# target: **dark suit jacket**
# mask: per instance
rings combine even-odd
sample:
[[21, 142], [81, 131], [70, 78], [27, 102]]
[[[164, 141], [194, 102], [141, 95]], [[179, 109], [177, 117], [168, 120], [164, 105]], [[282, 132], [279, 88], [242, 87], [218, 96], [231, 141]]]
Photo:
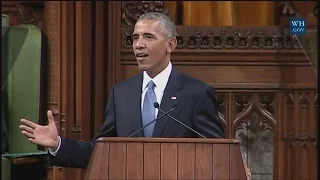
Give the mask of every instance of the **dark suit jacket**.
[[[69, 166], [82, 168], [86, 168], [90, 158], [94, 143], [97, 138], [102, 136], [113, 137], [126, 137], [135, 131], [142, 127], [141, 116], [141, 101], [143, 74], [141, 73], [133, 77], [114, 86], [112, 89], [106, 109], [105, 117], [105, 121], [98, 134], [91, 142], [85, 142], [75, 141], [63, 138], [60, 148], [53, 162], [56, 166]], [[178, 107], [169, 114], [202, 134], [208, 138], [225, 138], [222, 124], [218, 116], [217, 106], [216, 102], [214, 89], [205, 83], [184, 74], [177, 70], [173, 67], [171, 74], [164, 92], [160, 107], [164, 111], [172, 110], [174, 103]], [[173, 138], [184, 137], [186, 138], [197, 137], [197, 135], [188, 129], [166, 116], [164, 116], [155, 123], [153, 137], [167, 137]], [[139, 137], [144, 137], [143, 131], [141, 131], [134, 136]], [[158, 112], [159, 117], [162, 113]], [[173, 100], [171, 97], [177, 97]]]

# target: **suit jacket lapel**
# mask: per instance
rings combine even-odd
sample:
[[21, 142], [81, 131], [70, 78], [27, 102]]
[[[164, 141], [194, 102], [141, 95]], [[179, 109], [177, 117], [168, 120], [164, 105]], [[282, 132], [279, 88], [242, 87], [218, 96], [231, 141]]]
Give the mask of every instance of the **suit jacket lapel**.
[[[131, 130], [132, 130], [129, 135], [142, 127], [141, 114], [141, 103], [142, 85], [143, 77], [142, 73], [140, 73], [137, 79], [131, 87], [132, 87], [132, 89], [128, 89], [129, 92], [127, 94], [127, 101], [129, 110], [128, 117], [126, 117], [131, 123]], [[142, 130], [135, 135], [133, 136], [136, 137], [144, 137], [144, 134]]]
[[[180, 72], [178, 71], [173, 67], [172, 70], [171, 74], [168, 81], [166, 88], [165, 88], [161, 103], [160, 104], [160, 109], [166, 112], [173, 108], [174, 105], [178, 105], [179, 102], [181, 98], [178, 91], [183, 87], [183, 80]], [[153, 134], [154, 137], [160, 137], [162, 133], [170, 117], [169, 117], [165, 115], [165, 116], [160, 119], [156, 122]], [[163, 114], [159, 110], [158, 113], [157, 117], [161, 116]], [[168, 114], [174, 116], [175, 112], [175, 110]]]

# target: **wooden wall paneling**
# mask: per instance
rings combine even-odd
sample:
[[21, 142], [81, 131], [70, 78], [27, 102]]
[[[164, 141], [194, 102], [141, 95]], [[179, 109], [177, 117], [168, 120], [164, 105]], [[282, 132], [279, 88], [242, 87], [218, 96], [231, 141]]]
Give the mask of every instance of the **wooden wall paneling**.
[[282, 167], [279, 166], [279, 171], [283, 171], [279, 178], [294, 179], [315, 179], [316, 174], [313, 168], [317, 166], [315, 159], [316, 149], [315, 145], [316, 141], [316, 135], [314, 131], [315, 129], [313, 126], [317, 123], [316, 118], [313, 114], [317, 113], [317, 110], [314, 108], [316, 104], [314, 98], [316, 98], [317, 94], [315, 91], [305, 90], [286, 90], [282, 92], [283, 99], [281, 103], [281, 109], [283, 109], [281, 117], [283, 121], [283, 125], [281, 138], [283, 141], [283, 152], [279, 152], [285, 155], [280, 163], [286, 165]]
[[50, 28], [48, 25], [46, 31], [48, 39], [48, 44], [49, 50], [48, 48], [49, 70], [50, 68], [49, 77], [49, 97], [48, 108], [52, 110], [57, 126], [59, 133], [60, 131], [60, 95], [61, 97], [60, 91], [61, 85], [60, 78], [61, 80], [60, 73], [61, 69], [60, 58], [61, 49], [59, 47], [61, 46], [61, 42], [59, 36], [60, 38], [60, 17], [61, 19], [60, 12], [61, 10], [59, 2], [51, 2], [50, 4], [46, 4], [45, 7], [46, 14], [45, 15], [45, 23], [50, 24]]
[[284, 123], [279, 123], [280, 120], [281, 122], [283, 112], [283, 108], [281, 108], [283, 103], [282, 103], [284, 99], [282, 95], [281, 96], [281, 92], [277, 91], [276, 95], [277, 99], [275, 101], [275, 106], [274, 104], [275, 110], [276, 112], [275, 117], [277, 121], [277, 130], [274, 134], [276, 139], [277, 139], [277, 149], [274, 150], [277, 156], [275, 160], [274, 158], [274, 169], [273, 169], [275, 176], [274, 174], [274, 179], [283, 179], [284, 175], [283, 167], [285, 167], [284, 159], [283, 152], [284, 154], [285, 145], [282, 139], [282, 135]]
[[62, 2], [63, 12], [63, 17], [62, 21], [63, 25], [61, 29], [62, 36], [61, 37], [64, 45], [62, 51], [63, 51], [62, 58], [64, 68], [65, 72], [63, 72], [64, 86], [63, 90], [64, 94], [62, 102], [65, 102], [64, 107], [66, 119], [62, 128], [66, 128], [63, 136], [75, 139], [78, 137], [73, 132], [75, 125], [75, 110], [76, 112], [75, 105], [75, 83], [76, 79], [75, 72], [76, 67], [75, 58], [75, 28], [76, 30], [75, 23], [75, 6], [74, 2]]
[[[65, 2], [61, 2], [61, 77], [62, 75], [61, 82], [61, 87], [62, 85], [61, 92], [61, 119], [60, 124], [61, 122], [60, 129], [61, 127], [60, 134], [61, 136], [66, 137], [67, 135], [68, 129], [67, 131], [68, 127], [67, 123], [70, 122], [65, 120], [70, 118], [68, 111], [68, 91], [70, 87], [68, 87], [68, 84], [73, 83], [69, 81], [68, 77], [74, 77], [70, 73], [69, 69], [71, 69], [68, 63], [68, 62], [73, 60], [70, 58], [70, 54], [68, 54], [68, 51], [70, 51], [70, 45], [69, 41], [71, 36], [73, 35], [69, 33], [73, 33], [71, 27], [72, 29], [73, 24], [70, 20], [73, 16], [69, 14], [68, 15], [68, 11], [73, 11], [70, 8], [70, 3]], [[71, 7], [72, 9], [72, 4], [71, 3]], [[66, 30], [68, 29], [69, 31]]]
[[[59, 108], [60, 116], [56, 118], [58, 130], [63, 137], [78, 140], [90, 140], [100, 128], [104, 120], [104, 113], [106, 102], [107, 89], [106, 82], [107, 80], [106, 69], [110, 67], [106, 65], [106, 46], [107, 38], [105, 10], [108, 7], [105, 2], [61, 2], [54, 3], [46, 2], [46, 26], [51, 36], [50, 59], [54, 59], [50, 69], [54, 74], [50, 73], [51, 79], [59, 79], [51, 83], [50, 90], [54, 93], [59, 93]], [[49, 177], [56, 179], [68, 179], [73, 178], [80, 179], [84, 173], [83, 169], [55, 167], [54, 165]], [[112, 78], [116, 78], [115, 74]], [[115, 69], [111, 69], [115, 72]]]
[[[74, 2], [61, 2], [62, 13], [61, 24], [61, 38], [62, 44], [61, 48], [62, 52], [61, 56], [62, 66], [63, 71], [62, 72], [62, 83], [63, 89], [62, 87], [61, 91], [63, 95], [61, 99], [63, 105], [62, 109], [61, 118], [61, 135], [64, 137], [68, 137], [73, 139], [77, 139], [77, 135], [73, 132], [75, 124], [75, 110], [76, 112], [75, 105], [75, 67], [75, 30], [75, 6]], [[72, 173], [72, 169], [68, 168], [59, 167], [59, 179], [67, 179]]]
[[108, 64], [107, 63], [108, 79], [107, 81], [108, 85], [108, 95], [112, 86], [117, 82], [122, 79], [120, 75], [121, 73], [122, 72], [118, 70], [121, 68], [119, 58], [120, 60], [120, 49], [122, 45], [121, 40], [121, 35], [122, 31], [121, 22], [122, 22], [121, 17], [121, 3], [119, 0], [118, 2], [114, 1], [108, 1], [108, 27], [107, 25], [108, 33], [107, 40], [105, 40], [109, 43], [107, 44], [108, 52], [107, 60]]
[[[312, 140], [310, 143], [311, 148], [310, 149], [311, 153], [310, 154], [311, 161], [309, 162], [311, 178], [320, 176], [319, 169], [319, 138], [318, 134], [319, 128], [318, 130], [319, 124], [319, 119], [318, 115], [319, 111], [318, 102], [318, 91], [314, 92], [312, 100], [312, 106], [310, 106], [311, 115], [310, 119], [315, 119], [315, 121], [310, 121], [310, 133], [312, 136]], [[313, 162], [317, 160], [318, 160], [318, 164], [316, 166]]]
[[317, 126], [315, 116], [312, 115], [316, 113], [315, 110], [315, 102], [314, 100], [316, 93], [315, 91], [306, 90], [302, 91], [298, 91], [297, 99], [298, 109], [298, 128], [299, 126], [298, 133], [299, 138], [298, 143], [298, 149], [299, 155], [298, 162], [299, 166], [298, 169], [299, 179], [311, 179], [316, 177], [314, 172], [312, 171], [314, 166], [317, 166], [313, 163], [316, 158], [312, 155], [316, 155], [316, 135], [312, 126]]
[[216, 91], [216, 98], [218, 106], [218, 109], [220, 120], [223, 122], [224, 130], [225, 133], [227, 137], [228, 135], [226, 134], [228, 134], [230, 127], [227, 125], [231, 124], [228, 122], [229, 118], [229, 114], [227, 110], [228, 108], [229, 103], [228, 100], [228, 92], [226, 91]]
[[106, 46], [108, 41], [107, 36], [107, 19], [106, 14], [107, 6], [107, 2], [99, 1], [93, 3], [94, 9], [93, 8], [94, 16], [95, 22], [92, 24], [95, 25], [94, 41], [94, 45], [92, 48], [94, 52], [92, 57], [93, 63], [93, 74], [92, 78], [93, 78], [94, 84], [93, 115], [91, 120], [94, 121], [94, 128], [91, 134], [92, 137], [97, 133], [102, 126], [104, 119], [105, 107], [106, 107], [108, 91], [107, 90], [107, 69], [106, 65], [107, 63], [106, 54], [107, 56]]
[[[74, 10], [74, 46], [73, 44], [74, 49], [73, 53], [74, 58], [73, 67], [72, 65], [67, 69], [74, 69], [74, 74], [70, 76], [74, 78], [73, 82], [74, 87], [68, 90], [74, 90], [67, 95], [74, 96], [74, 101], [69, 104], [74, 103], [74, 118], [68, 120], [73, 122], [72, 127], [69, 126], [69, 133], [67, 137], [71, 139], [83, 140], [87, 141], [91, 140], [91, 135], [92, 91], [92, 81], [91, 77], [92, 60], [91, 56], [92, 50], [92, 38], [91, 34], [92, 22], [92, 2], [74, 2], [73, 6]], [[77, 179], [81, 179], [83, 173], [81, 169], [75, 168], [66, 169], [65, 179], [73, 178]]]
[[[278, 123], [276, 119], [276, 111], [274, 107], [276, 100], [276, 90], [266, 90], [261, 89], [257, 90], [245, 90], [241, 91], [237, 90], [233, 91], [233, 109], [230, 111], [234, 112], [234, 116], [232, 119], [232, 126], [233, 136], [231, 137], [240, 140], [243, 148], [242, 153], [245, 162], [250, 168], [252, 172], [252, 179], [270, 179], [270, 174], [271, 172], [274, 178], [276, 175], [274, 171], [274, 162], [276, 162], [278, 156], [276, 151], [278, 140], [275, 134], [277, 130], [276, 125]], [[272, 143], [270, 148], [270, 144], [264, 144], [267, 143]], [[274, 158], [273, 159], [269, 157], [270, 155]]]
[[[52, 110], [53, 115], [59, 132], [60, 132], [60, 111], [61, 107], [60, 98], [61, 97], [60, 90], [61, 86], [60, 75], [61, 68], [60, 63], [60, 55], [61, 51], [60, 46], [61, 45], [60, 38], [56, 38], [60, 36], [60, 25], [61, 11], [60, 2], [45, 2], [44, 8], [45, 10], [44, 18], [45, 20], [45, 30], [48, 40], [48, 70], [49, 68], [48, 76], [48, 80], [49, 86], [48, 84], [49, 91], [48, 96], [48, 109]], [[62, 170], [57, 167], [53, 167], [53, 169], [48, 171], [48, 177], [52, 177], [54, 179], [59, 179], [59, 171]]]
[[91, 78], [91, 69], [92, 65], [91, 54], [91, 32], [92, 6], [92, 2], [82, 2], [78, 1], [80, 2], [75, 2], [75, 72], [75, 76], [76, 80], [75, 85], [75, 105], [76, 111], [75, 124], [73, 128], [73, 133], [79, 133], [78, 139], [90, 140], [90, 121], [87, 120], [91, 118], [91, 106], [92, 100], [91, 87], [92, 83]]

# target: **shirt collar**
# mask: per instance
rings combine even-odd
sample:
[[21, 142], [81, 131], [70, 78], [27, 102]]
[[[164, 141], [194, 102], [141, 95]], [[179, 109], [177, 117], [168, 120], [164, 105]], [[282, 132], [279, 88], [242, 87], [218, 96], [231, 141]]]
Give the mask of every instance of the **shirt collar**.
[[146, 72], [145, 70], [143, 73], [143, 78], [142, 91], [144, 91], [144, 90], [150, 81], [151, 80], [152, 80], [157, 88], [159, 88], [162, 93], [163, 93], [166, 87], [172, 69], [172, 65], [170, 61], [169, 62], [166, 68], [156, 76], [152, 79]]

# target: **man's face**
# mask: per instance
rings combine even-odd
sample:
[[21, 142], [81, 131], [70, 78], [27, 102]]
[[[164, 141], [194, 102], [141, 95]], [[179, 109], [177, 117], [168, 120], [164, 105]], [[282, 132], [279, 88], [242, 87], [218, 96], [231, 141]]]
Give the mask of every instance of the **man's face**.
[[151, 76], [155, 76], [164, 69], [167, 65], [170, 59], [169, 55], [171, 51], [175, 48], [175, 44], [171, 42], [175, 41], [176, 42], [175, 38], [168, 38], [163, 31], [157, 20], [146, 19], [144, 20], [139, 20], [135, 25], [133, 35], [133, 48], [134, 52], [138, 65], [139, 69], [142, 71], [146, 71]]

